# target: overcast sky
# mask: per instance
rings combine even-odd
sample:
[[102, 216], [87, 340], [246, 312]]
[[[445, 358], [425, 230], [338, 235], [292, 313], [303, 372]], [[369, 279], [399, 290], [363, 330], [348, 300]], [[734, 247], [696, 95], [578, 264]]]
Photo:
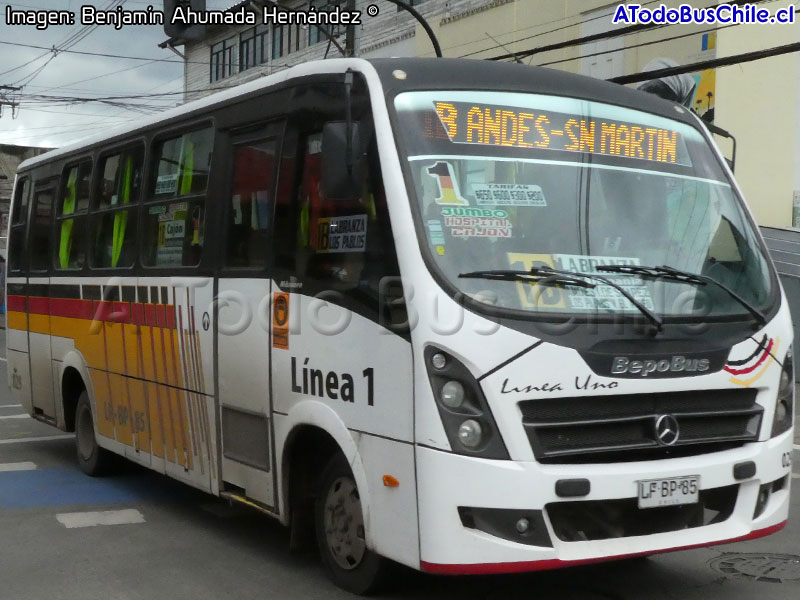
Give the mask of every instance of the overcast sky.
[[[49, 147], [58, 147], [124, 124], [129, 124], [158, 109], [181, 102], [183, 66], [178, 56], [157, 46], [167, 38], [160, 26], [132, 26], [117, 30], [110, 26], [99, 26], [69, 49], [76, 51], [122, 55], [171, 60], [176, 62], [154, 62], [63, 53], [53, 58], [51, 52], [0, 43], [0, 85], [24, 86], [18, 96], [21, 101], [16, 120], [12, 120], [11, 108], [4, 106], [0, 118], [0, 143]], [[70, 37], [85, 29], [80, 23], [79, 12], [82, 5], [91, 3], [100, 8], [114, 6], [122, 0], [0, 0], [0, 41], [47, 47], [60, 46]], [[16, 9], [54, 9], [76, 11], [76, 25], [51, 27], [40, 31], [32, 26], [6, 26], [6, 8], [9, 4]], [[57, 101], [31, 98], [32, 95], [93, 98], [112, 96], [148, 95], [166, 94], [158, 97], [120, 100], [130, 106], [120, 107], [94, 102]], [[141, 10], [151, 4], [158, 9], [162, 8], [162, 1], [125, 0], [124, 8]], [[233, 0], [207, 0], [208, 8], [226, 8], [234, 4]]]

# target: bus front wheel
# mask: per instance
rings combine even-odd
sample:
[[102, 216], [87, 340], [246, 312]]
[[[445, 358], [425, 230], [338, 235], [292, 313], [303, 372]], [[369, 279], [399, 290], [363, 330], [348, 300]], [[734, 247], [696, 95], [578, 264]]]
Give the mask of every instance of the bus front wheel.
[[75, 418], [75, 442], [79, 467], [85, 473], [92, 476], [100, 475], [108, 469], [112, 456], [108, 451], [100, 447], [97, 443], [88, 393], [84, 390], [81, 394], [77, 404]]
[[329, 574], [336, 585], [352, 593], [364, 595], [374, 592], [380, 586], [387, 568], [387, 561], [366, 547], [363, 513], [358, 489], [348, 464], [343, 455], [337, 455], [328, 464], [323, 471], [315, 505], [315, 526], [318, 545], [322, 560]]

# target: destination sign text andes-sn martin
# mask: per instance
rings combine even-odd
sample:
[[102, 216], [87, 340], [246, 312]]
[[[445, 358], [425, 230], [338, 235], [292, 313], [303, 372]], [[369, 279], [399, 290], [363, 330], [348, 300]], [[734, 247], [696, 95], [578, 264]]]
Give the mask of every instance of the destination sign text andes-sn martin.
[[683, 141], [678, 131], [606, 119], [600, 119], [547, 111], [515, 107], [475, 104], [460, 102], [436, 101], [434, 105], [440, 122], [452, 143], [568, 151], [645, 160], [669, 164], [690, 164]]

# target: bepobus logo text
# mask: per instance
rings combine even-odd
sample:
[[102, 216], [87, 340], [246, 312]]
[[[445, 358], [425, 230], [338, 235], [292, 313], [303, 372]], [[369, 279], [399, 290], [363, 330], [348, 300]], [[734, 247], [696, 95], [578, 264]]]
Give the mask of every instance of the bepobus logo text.
[[683, 356], [674, 356], [670, 358], [638, 360], [632, 360], [627, 357], [615, 357], [613, 361], [611, 372], [616, 375], [627, 374], [639, 374], [642, 378], [654, 373], [704, 372], [709, 370], [710, 366], [708, 359], [689, 359]]

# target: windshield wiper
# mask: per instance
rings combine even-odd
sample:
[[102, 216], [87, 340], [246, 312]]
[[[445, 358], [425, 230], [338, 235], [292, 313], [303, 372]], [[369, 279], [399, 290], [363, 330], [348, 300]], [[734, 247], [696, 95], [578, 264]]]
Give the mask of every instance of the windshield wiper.
[[703, 286], [707, 284], [713, 284], [724, 291], [748, 311], [756, 320], [762, 328], [768, 322], [763, 313], [754, 307], [729, 287], [708, 276], [680, 270], [667, 266], [610, 265], [602, 265], [597, 267], [598, 271], [636, 275], [653, 278], [663, 278], [668, 280], [682, 282], [694, 285]]
[[476, 278], [536, 283], [540, 285], [569, 285], [593, 289], [596, 285], [586, 282], [585, 279], [595, 280], [615, 289], [621, 294], [647, 318], [654, 327], [656, 332], [660, 332], [663, 328], [662, 321], [623, 287], [600, 275], [563, 270], [553, 269], [549, 267], [534, 267], [527, 271], [493, 270], [459, 274], [459, 278]]
[[551, 272], [544, 274], [537, 274], [533, 269], [529, 271], [505, 270], [488, 270], [463, 273], [459, 274], [459, 278], [483, 279], [503, 281], [528, 282], [548, 286], [568, 285], [576, 287], [587, 288], [594, 288], [596, 286], [583, 280], [567, 275], [557, 275]]

